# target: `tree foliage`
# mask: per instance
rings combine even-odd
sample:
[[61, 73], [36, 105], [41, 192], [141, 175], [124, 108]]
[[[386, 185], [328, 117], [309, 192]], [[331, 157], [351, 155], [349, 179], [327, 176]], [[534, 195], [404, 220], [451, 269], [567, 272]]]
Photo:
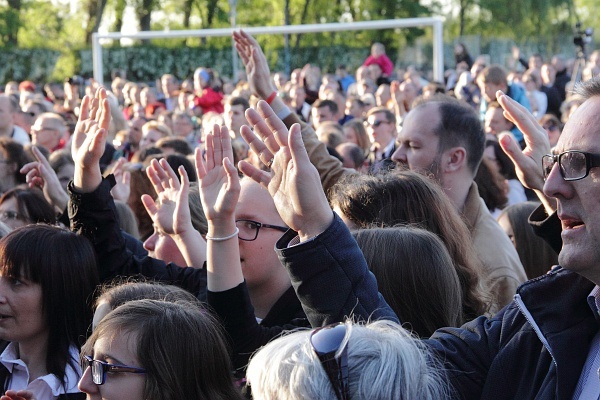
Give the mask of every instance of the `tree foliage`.
[[[256, 26], [313, 24], [335, 22], [348, 22], [444, 15], [446, 19], [445, 28], [447, 43], [462, 35], [480, 35], [483, 44], [488, 37], [524, 45], [543, 53], [557, 52], [561, 43], [571, 43], [574, 23], [580, 20], [584, 27], [593, 26], [600, 15], [596, 0], [525, 0], [515, 3], [510, 0], [251, 0], [237, 0], [237, 26]], [[44, 0], [0, 0], [0, 48], [45, 48], [62, 52], [58, 62], [61, 73], [79, 67], [79, 50], [90, 47], [91, 34], [101, 29], [119, 31], [132, 21], [125, 21], [126, 10], [132, 10], [135, 17], [134, 23], [139, 30], [161, 29], [207, 29], [231, 27], [230, 0], [82, 0], [73, 8], [60, 1]], [[367, 54], [370, 43], [377, 41], [385, 44], [389, 54], [393, 55], [424, 37], [431, 37], [430, 30], [416, 29], [334, 32], [284, 36], [280, 35], [261, 35], [257, 38], [271, 61], [277, 64], [281, 62], [283, 48], [287, 46], [289, 55], [293, 61], [296, 54], [306, 54], [303, 49], [339, 46], [361, 49]], [[205, 39], [193, 38], [174, 40], [152, 40], [152, 44], [176, 49], [183, 47], [205, 47], [231, 49], [231, 38], [222, 37]], [[312, 53], [317, 59], [308, 61], [324, 63], [327, 56], [321, 53]]]

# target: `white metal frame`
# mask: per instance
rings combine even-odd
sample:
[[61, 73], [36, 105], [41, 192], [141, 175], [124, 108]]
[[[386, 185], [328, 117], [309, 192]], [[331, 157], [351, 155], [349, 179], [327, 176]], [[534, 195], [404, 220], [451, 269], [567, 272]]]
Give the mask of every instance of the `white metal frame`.
[[[243, 27], [244, 31], [252, 35], [269, 34], [290, 34], [324, 32], [342, 31], [373, 30], [418, 27], [426, 27], [431, 26], [433, 30], [433, 76], [436, 81], [443, 82], [444, 72], [443, 61], [443, 17], [429, 17], [427, 18], [414, 18], [343, 23], [333, 23], [261, 27]], [[143, 39], [202, 37], [214, 37], [231, 36], [233, 31], [240, 28], [233, 28], [198, 30], [158, 31], [147, 31], [129, 34], [117, 32], [104, 33], [94, 33], [92, 37], [93, 69], [94, 79], [103, 85], [103, 67], [101, 39], [113, 39], [117, 40], [122, 38]]]

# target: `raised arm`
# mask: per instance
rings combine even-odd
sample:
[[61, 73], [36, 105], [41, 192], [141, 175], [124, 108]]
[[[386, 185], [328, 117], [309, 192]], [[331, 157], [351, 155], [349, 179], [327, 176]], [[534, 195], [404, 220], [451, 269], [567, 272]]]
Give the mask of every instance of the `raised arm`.
[[[290, 111], [280, 97], [276, 96], [271, 99], [269, 110], [262, 110], [273, 115], [263, 118], [274, 125], [275, 119], [279, 120], [279, 124], [288, 128], [295, 124], [300, 124], [304, 144], [310, 160], [317, 169], [319, 173], [322, 185], [326, 192], [345, 174], [357, 172], [343, 167], [339, 160], [329, 155], [325, 145], [319, 141], [312, 127], [301, 121], [296, 114]], [[250, 35], [243, 31], [233, 33], [237, 51], [246, 68], [249, 83], [253, 94], [261, 99], [267, 100], [275, 92], [276, 88], [271, 78], [267, 60], [258, 42]], [[264, 131], [265, 136], [271, 135], [270, 131]], [[254, 125], [249, 116], [247, 115], [248, 121]], [[249, 144], [251, 142], [244, 137]]]
[[26, 181], [30, 187], [39, 187], [42, 189], [44, 196], [49, 203], [54, 206], [55, 210], [61, 213], [65, 211], [68, 203], [68, 195], [61, 185], [55, 171], [53, 170], [44, 156], [36, 146], [32, 146], [32, 153], [37, 160], [26, 164], [21, 168], [20, 172], [26, 175]]
[[[316, 326], [340, 320], [352, 314], [364, 320], [382, 318], [397, 319], [394, 314], [378, 291], [375, 278], [368, 269], [363, 255], [347, 229], [330, 208], [320, 183], [318, 173], [311, 163], [303, 144], [299, 125], [293, 125], [289, 132], [289, 137], [278, 132], [270, 132], [273, 140], [267, 143], [268, 148], [262, 149], [261, 160], [273, 159], [270, 172], [262, 171], [243, 161], [239, 165], [243, 173], [269, 189], [282, 220], [295, 232], [289, 231], [276, 245], [281, 260], [288, 270], [295, 290], [312, 325]], [[268, 121], [258, 120], [254, 127], [261, 135], [266, 135], [265, 130], [270, 130]], [[258, 108], [263, 115], [268, 104], [259, 101]], [[335, 284], [336, 290], [334, 297], [327, 288]], [[296, 235], [301, 243], [289, 247]]]
[[93, 98], [85, 96], [82, 106], [82, 111], [74, 134], [72, 150], [75, 163], [75, 177], [69, 188], [70, 199], [69, 204], [69, 215], [72, 230], [86, 236], [94, 246], [101, 281], [109, 281], [118, 276], [142, 275], [155, 280], [179, 285], [204, 300], [206, 295], [206, 278], [205, 269], [183, 268], [148, 257], [138, 259], [127, 249], [118, 224], [118, 219], [110, 190], [114, 183], [114, 178], [111, 174], [107, 179], [103, 179], [100, 173], [99, 161], [104, 150], [106, 131], [110, 117], [105, 91], [101, 87]]
[[188, 197], [189, 189], [189, 180], [184, 167], [180, 165], [179, 172], [181, 179], [181, 183], [168, 163], [165, 159], [158, 160], [154, 159], [146, 171], [157, 195], [156, 200], [151, 196], [147, 194], [142, 195], [142, 201], [153, 222], [155, 229], [166, 235], [170, 236], [176, 243], [188, 266], [196, 268], [202, 268], [206, 260], [206, 243], [199, 232], [193, 227], [190, 214]]
[[220, 292], [236, 287], [244, 281], [240, 260], [237, 230], [235, 219], [235, 211], [240, 191], [240, 184], [236, 168], [232, 163], [233, 153], [228, 128], [215, 125], [206, 138], [206, 164], [202, 158], [201, 151], [197, 149], [195, 155], [201, 200], [208, 224], [207, 243], [207, 278], [208, 290], [215, 292]]

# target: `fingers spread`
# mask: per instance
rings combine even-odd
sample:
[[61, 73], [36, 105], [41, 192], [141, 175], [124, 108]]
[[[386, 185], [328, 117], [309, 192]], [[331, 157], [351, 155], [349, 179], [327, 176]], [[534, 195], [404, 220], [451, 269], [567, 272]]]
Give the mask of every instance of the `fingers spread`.
[[273, 158], [273, 154], [267, 147], [252, 131], [248, 126], [242, 126], [240, 133], [244, 140], [249, 144], [250, 148], [259, 158], [263, 164], [268, 165], [269, 161]]
[[294, 162], [295, 166], [310, 164], [310, 160], [304, 145], [301, 134], [301, 129], [299, 124], [294, 124], [290, 129], [290, 147], [291, 157]]
[[274, 135], [277, 142], [279, 146], [287, 146], [288, 142], [288, 129], [280, 118], [275, 114], [270, 106], [264, 101], [259, 101], [257, 107], [259, 112], [265, 120], [267, 125], [270, 130]]
[[149, 215], [152, 217], [158, 212], [158, 209], [152, 197], [147, 194], [143, 194], [141, 198], [143, 204]]
[[238, 167], [243, 174], [248, 177], [252, 179], [267, 189], [271, 178], [270, 174], [257, 168], [249, 163], [245, 161], [241, 161], [238, 163]]
[[280, 146], [272, 131], [263, 117], [256, 110], [252, 109], [248, 109], [246, 112], [246, 117], [249, 122], [254, 128], [254, 134], [258, 135], [271, 153], [274, 154], [279, 150]]

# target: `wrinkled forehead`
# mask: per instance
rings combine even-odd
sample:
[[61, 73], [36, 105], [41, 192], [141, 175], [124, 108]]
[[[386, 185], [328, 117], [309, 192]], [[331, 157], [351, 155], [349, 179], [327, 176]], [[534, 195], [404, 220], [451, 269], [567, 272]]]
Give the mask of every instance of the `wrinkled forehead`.
[[568, 150], [577, 150], [600, 153], [600, 96], [596, 96], [585, 101], [571, 116], [565, 125], [556, 147], [556, 152], [560, 152]]

